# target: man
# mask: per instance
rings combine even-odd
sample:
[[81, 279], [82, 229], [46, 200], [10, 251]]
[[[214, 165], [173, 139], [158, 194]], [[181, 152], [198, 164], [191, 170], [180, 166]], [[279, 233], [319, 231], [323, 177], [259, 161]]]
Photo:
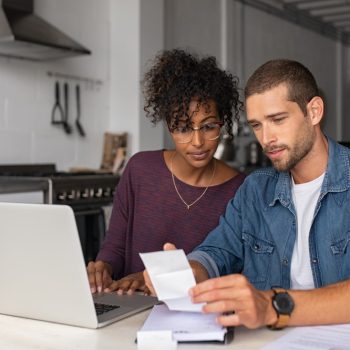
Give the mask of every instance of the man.
[[[220, 220], [219, 226], [210, 233], [203, 243], [188, 256], [198, 284], [189, 291], [194, 302], [205, 302], [204, 312], [224, 313], [217, 320], [223, 325], [244, 325], [250, 329], [267, 325], [278, 330], [286, 326], [342, 323], [350, 323], [350, 151], [324, 135], [320, 126], [324, 111], [324, 105], [314, 78], [307, 68], [297, 62], [288, 60], [272, 60], [257, 69], [250, 78], [245, 89], [247, 119], [266, 154], [272, 162], [273, 168], [261, 169], [250, 175], [227, 206], [226, 213]], [[175, 249], [169, 243], [164, 249]]]

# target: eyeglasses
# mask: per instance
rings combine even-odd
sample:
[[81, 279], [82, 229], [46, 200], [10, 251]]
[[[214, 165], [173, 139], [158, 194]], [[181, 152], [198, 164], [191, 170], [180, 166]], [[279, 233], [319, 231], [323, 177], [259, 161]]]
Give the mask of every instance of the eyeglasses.
[[175, 142], [182, 143], [188, 143], [192, 141], [194, 133], [194, 131], [200, 131], [205, 140], [217, 140], [220, 136], [220, 132], [223, 122], [217, 121], [214, 122], [207, 123], [197, 127], [187, 126], [180, 126], [174, 127], [169, 131], [173, 134]]

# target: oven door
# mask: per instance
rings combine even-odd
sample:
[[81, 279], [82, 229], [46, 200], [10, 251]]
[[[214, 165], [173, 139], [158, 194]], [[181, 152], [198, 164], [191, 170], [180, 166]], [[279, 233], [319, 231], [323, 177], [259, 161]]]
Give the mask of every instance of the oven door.
[[90, 261], [95, 260], [99, 250], [103, 242], [105, 236], [106, 228], [106, 213], [109, 212], [109, 207], [98, 207], [94, 208], [87, 208], [75, 209], [73, 208], [75, 216], [79, 234], [80, 240], [85, 261], [86, 265]]

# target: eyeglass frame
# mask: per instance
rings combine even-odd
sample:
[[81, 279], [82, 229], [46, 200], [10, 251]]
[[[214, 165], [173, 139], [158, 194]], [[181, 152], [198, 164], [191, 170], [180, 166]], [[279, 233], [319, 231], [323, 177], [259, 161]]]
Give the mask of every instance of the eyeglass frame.
[[[194, 132], [197, 131], [201, 132], [201, 129], [207, 124], [214, 124], [219, 126], [219, 130], [224, 126], [224, 122], [220, 121], [215, 121], [207, 123], [197, 127], [189, 126], [187, 127], [191, 129], [192, 129], [191, 134], [192, 134], [190, 139], [188, 140], [190, 141], [180, 141], [176, 140], [177, 143], [184, 144], [190, 143], [193, 140]], [[216, 140], [220, 137], [220, 133], [219, 131], [219, 135], [214, 138], [206, 139], [204, 140], [212, 141]], [[173, 134], [176, 127], [174, 127], [172, 128], [168, 127], [171, 134], [172, 133]]]

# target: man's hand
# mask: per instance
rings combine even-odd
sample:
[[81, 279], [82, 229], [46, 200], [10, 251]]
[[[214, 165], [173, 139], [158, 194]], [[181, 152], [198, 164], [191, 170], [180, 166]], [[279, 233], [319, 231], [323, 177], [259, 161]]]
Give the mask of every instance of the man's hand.
[[248, 281], [244, 275], [237, 274], [211, 279], [198, 284], [189, 291], [193, 302], [198, 303], [202, 302], [207, 303], [202, 310], [207, 313], [227, 313], [217, 318], [218, 322], [224, 326], [234, 326], [243, 325], [249, 328], [257, 328], [266, 325], [274, 324], [277, 320], [277, 316], [272, 306], [271, 300], [273, 291], [260, 291], [254, 288]]
[[150, 292], [146, 286], [145, 281], [143, 277], [143, 272], [141, 272], [137, 273], [131, 274], [119, 280], [115, 281], [112, 282], [109, 287], [105, 289], [105, 292], [108, 292], [117, 291], [118, 294], [127, 294], [131, 295], [132, 294], [137, 290], [143, 291], [146, 295], [150, 294]]
[[112, 283], [112, 269], [109, 264], [102, 261], [98, 261], [94, 262], [92, 261], [88, 263], [87, 270], [88, 276], [91, 292], [93, 293], [105, 291], [105, 289], [109, 287]]

